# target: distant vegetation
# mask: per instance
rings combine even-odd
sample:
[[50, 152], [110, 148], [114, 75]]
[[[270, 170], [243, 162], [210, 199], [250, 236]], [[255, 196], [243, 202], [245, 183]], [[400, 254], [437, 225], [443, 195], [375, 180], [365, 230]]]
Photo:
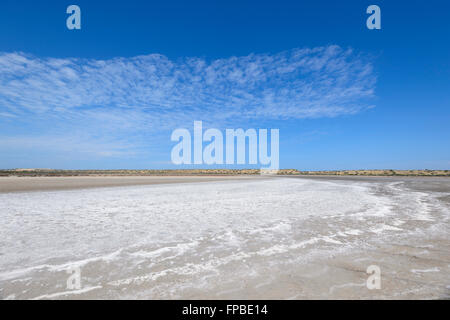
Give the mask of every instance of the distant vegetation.
[[450, 176], [450, 170], [397, 170], [387, 169], [385, 170], [348, 170], [326, 171], [300, 171], [299, 174], [304, 175], [327, 175], [350, 176]]
[[[0, 170], [0, 176], [91, 176], [171, 176], [194, 175], [256, 175], [260, 174], [260, 170], [254, 169], [191, 169], [169, 170], [64, 170], [42, 169], [12, 169], [8, 170]], [[318, 171], [301, 171], [294, 169], [282, 169], [278, 171], [278, 175], [326, 175], [349, 176], [450, 176], [450, 170], [359, 170]]]

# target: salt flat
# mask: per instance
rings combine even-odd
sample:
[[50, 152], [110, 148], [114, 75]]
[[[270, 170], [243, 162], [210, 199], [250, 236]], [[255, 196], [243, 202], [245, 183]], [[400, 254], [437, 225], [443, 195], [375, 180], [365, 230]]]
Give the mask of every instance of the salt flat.
[[[332, 298], [344, 299], [373, 298], [450, 298], [450, 237], [449, 216], [450, 179], [418, 178], [378, 179], [305, 179], [286, 177], [252, 179], [128, 186], [84, 189], [4, 193], [0, 193], [0, 297], [4, 299], [180, 299], [202, 298], [231, 299], [301, 299]], [[381, 270], [381, 290], [369, 290], [366, 286], [368, 265], [378, 265]], [[67, 288], [68, 270], [80, 269], [81, 288]]]

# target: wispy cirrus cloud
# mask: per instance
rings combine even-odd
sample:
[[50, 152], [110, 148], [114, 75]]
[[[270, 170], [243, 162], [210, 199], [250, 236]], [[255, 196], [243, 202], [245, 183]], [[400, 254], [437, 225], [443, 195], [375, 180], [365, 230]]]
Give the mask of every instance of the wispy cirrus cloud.
[[52, 128], [42, 133], [47, 139], [52, 130], [59, 140], [65, 131], [71, 131], [71, 140], [81, 124], [84, 137], [90, 134], [94, 140], [100, 136], [108, 141], [121, 140], [147, 133], [168, 130], [190, 123], [194, 120], [202, 120], [217, 125], [243, 124], [247, 122], [328, 117], [352, 114], [372, 106], [370, 101], [374, 94], [376, 78], [374, 74], [371, 59], [338, 46], [327, 46], [315, 48], [296, 49], [272, 54], [251, 54], [247, 56], [213, 60], [198, 58], [186, 58], [171, 60], [159, 54], [104, 60], [69, 58], [41, 58], [23, 53], [0, 53], [0, 121], [13, 121], [26, 119], [30, 122], [53, 122]]
[[24, 110], [34, 112], [62, 112], [74, 109], [104, 107], [143, 111], [149, 115], [159, 116], [168, 113], [182, 112], [186, 116], [204, 115], [221, 118], [238, 116], [252, 118], [293, 118], [326, 117], [355, 112], [368, 106], [364, 99], [373, 96], [375, 80], [371, 63], [349, 50], [344, 50], [336, 45], [311, 49], [296, 49], [275, 54], [252, 54], [248, 56], [214, 60], [210, 62], [200, 58], [188, 58], [172, 61], [164, 56], [155, 54], [144, 56], [103, 60], [38, 58], [21, 53], [0, 53], [0, 106], [9, 113], [19, 112]]

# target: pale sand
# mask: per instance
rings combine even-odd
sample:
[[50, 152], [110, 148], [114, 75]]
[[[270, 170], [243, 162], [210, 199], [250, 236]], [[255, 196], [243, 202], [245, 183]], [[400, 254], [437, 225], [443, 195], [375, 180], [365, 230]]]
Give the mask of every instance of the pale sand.
[[166, 184], [198, 182], [208, 182], [228, 180], [237, 180], [260, 179], [264, 177], [258, 176], [74, 176], [72, 177], [0, 177], [0, 193], [21, 192], [59, 190], [82, 189], [93, 188], [143, 185]]

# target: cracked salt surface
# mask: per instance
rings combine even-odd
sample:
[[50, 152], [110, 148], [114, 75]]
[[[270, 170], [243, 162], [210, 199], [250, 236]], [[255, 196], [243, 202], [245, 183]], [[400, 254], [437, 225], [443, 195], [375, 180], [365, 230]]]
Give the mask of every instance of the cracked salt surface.
[[[342, 268], [333, 264], [337, 257], [348, 257], [354, 264], [361, 263], [352, 256], [359, 252], [360, 257], [387, 244], [415, 241], [434, 248], [436, 244], [430, 238], [444, 239], [444, 253], [440, 256], [448, 265], [406, 265], [409, 274], [438, 274], [442, 278], [432, 278], [436, 282], [449, 283], [448, 252], [448, 204], [439, 202], [431, 192], [408, 190], [402, 183], [382, 182], [372, 183], [281, 178], [266, 180], [229, 181], [90, 189], [66, 191], [0, 194], [1, 235], [0, 278], [0, 297], [17, 299], [86, 298], [275, 298], [352, 297], [353, 290], [365, 290], [359, 285], [366, 275], [343, 275], [332, 281], [333, 268]], [[66, 288], [67, 269], [80, 267], [82, 289], [70, 291]], [[393, 272], [398, 271], [390, 255], [379, 257], [379, 264], [386, 263]], [[324, 267], [320, 276], [312, 278], [310, 267], [318, 264]], [[441, 288], [438, 284], [435, 291], [406, 290], [416, 295], [438, 292]], [[384, 297], [401, 295], [401, 285], [391, 293], [384, 291]], [[352, 269], [366, 269], [361, 265]], [[424, 256], [432, 251], [425, 250]]]

